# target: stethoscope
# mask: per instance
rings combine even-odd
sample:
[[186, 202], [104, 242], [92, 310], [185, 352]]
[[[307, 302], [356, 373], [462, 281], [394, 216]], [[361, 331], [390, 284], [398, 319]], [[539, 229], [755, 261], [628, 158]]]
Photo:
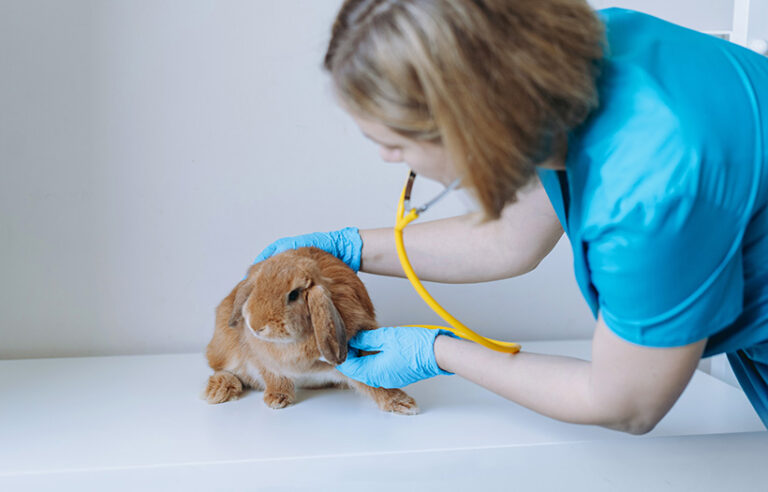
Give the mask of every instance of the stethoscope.
[[407, 277], [417, 292], [428, 305], [444, 320], [452, 327], [447, 327], [431, 325], [407, 325], [433, 329], [444, 329], [450, 331], [460, 337], [477, 343], [495, 351], [510, 353], [517, 353], [520, 349], [520, 344], [495, 340], [484, 337], [469, 329], [439, 305], [424, 287], [415, 273], [409, 261], [404, 247], [403, 230], [406, 226], [460, 184], [460, 179], [455, 180], [435, 197], [420, 207], [411, 207], [410, 201], [411, 193], [416, 176], [414, 172], [410, 171], [407, 181], [402, 192], [398, 206], [395, 227], [394, 229], [396, 248], [401, 265]]

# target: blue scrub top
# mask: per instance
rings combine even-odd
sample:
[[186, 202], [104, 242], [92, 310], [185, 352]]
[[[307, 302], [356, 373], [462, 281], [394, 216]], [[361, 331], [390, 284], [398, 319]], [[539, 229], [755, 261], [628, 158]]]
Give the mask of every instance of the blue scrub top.
[[598, 83], [600, 104], [588, 119], [571, 133], [565, 171], [537, 169], [543, 185], [572, 244], [577, 282], [595, 317], [601, 313], [608, 327], [622, 339], [645, 346], [664, 347], [680, 346], [708, 338], [704, 356], [727, 353], [733, 369], [761, 419], [768, 426], [768, 59], [734, 44], [636, 12], [610, 8], [600, 12], [606, 28], [606, 55]]

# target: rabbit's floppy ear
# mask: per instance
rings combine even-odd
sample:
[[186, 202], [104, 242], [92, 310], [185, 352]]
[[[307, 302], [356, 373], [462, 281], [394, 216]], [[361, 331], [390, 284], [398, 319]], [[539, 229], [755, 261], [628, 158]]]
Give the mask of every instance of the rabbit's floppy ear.
[[253, 290], [255, 283], [255, 276], [261, 265], [258, 263], [251, 266], [248, 271], [247, 277], [240, 282], [235, 288], [235, 296], [231, 316], [228, 324], [231, 327], [235, 327], [240, 320], [242, 320], [242, 310], [246, 301]]
[[233, 305], [231, 316], [228, 324], [230, 327], [234, 327], [243, 319], [242, 312], [245, 303], [253, 289], [253, 282], [247, 279], [241, 282], [236, 289], [235, 299]]
[[315, 285], [307, 290], [307, 300], [312, 324], [318, 349], [326, 360], [333, 365], [338, 365], [345, 361], [347, 354], [347, 342], [344, 323], [332, 300], [330, 293], [326, 288], [320, 285]]

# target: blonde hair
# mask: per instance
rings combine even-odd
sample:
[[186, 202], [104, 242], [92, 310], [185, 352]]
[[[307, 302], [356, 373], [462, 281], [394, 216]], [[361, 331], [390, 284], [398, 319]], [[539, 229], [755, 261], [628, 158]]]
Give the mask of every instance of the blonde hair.
[[497, 219], [506, 204], [515, 201], [517, 191], [532, 179], [535, 164], [553, 155], [553, 144], [582, 122], [598, 102], [595, 83], [603, 53], [603, 25], [585, 0], [345, 0], [334, 23], [324, 65], [344, 106], [358, 115], [381, 123], [411, 139], [441, 142], [482, 206], [486, 219]]

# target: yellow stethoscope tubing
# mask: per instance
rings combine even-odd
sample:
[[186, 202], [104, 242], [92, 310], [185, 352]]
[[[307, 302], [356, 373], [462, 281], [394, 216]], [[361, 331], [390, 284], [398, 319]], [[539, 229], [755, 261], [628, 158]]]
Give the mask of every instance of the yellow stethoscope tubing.
[[508, 353], [516, 353], [520, 351], [520, 345], [516, 343], [495, 340], [484, 337], [476, 333], [467, 327], [449, 313], [439, 304], [434, 299], [424, 287], [412, 267], [407, 256], [404, 245], [403, 230], [407, 225], [418, 217], [418, 211], [412, 207], [406, 216], [405, 209], [406, 192], [413, 179], [409, 174], [409, 179], [402, 191], [397, 210], [396, 222], [394, 230], [396, 250], [403, 270], [416, 291], [427, 304], [444, 320], [452, 327], [429, 325], [407, 325], [433, 329], [444, 329], [450, 331], [460, 337], [469, 340], [496, 351]]

